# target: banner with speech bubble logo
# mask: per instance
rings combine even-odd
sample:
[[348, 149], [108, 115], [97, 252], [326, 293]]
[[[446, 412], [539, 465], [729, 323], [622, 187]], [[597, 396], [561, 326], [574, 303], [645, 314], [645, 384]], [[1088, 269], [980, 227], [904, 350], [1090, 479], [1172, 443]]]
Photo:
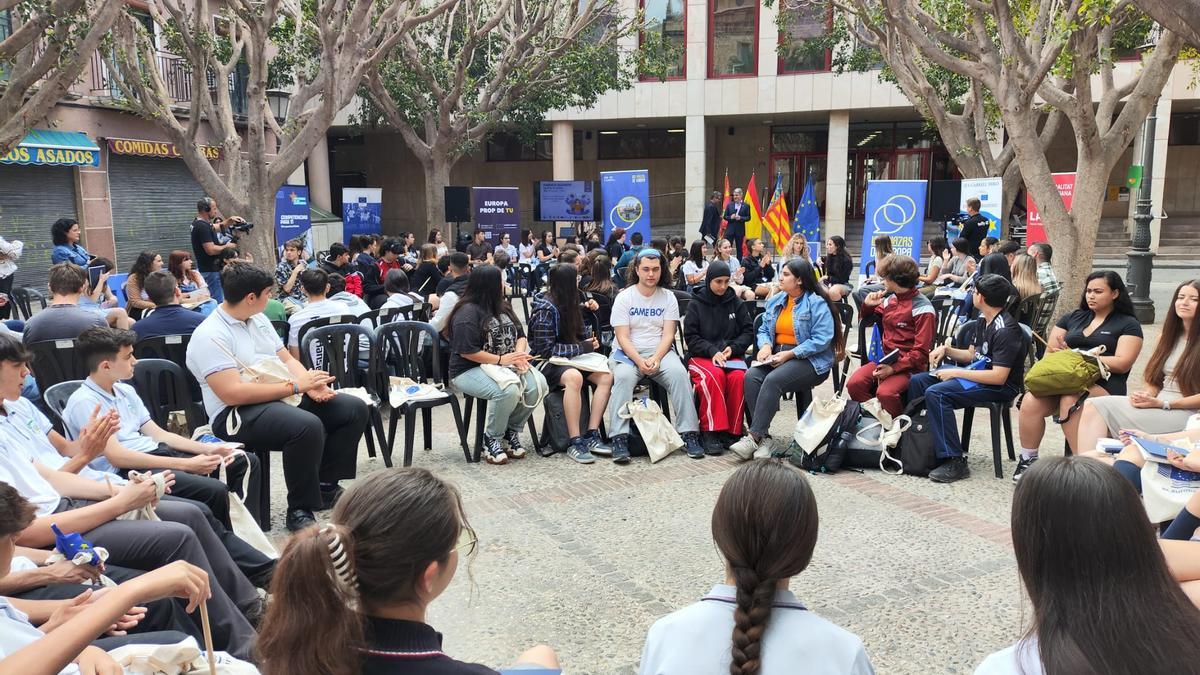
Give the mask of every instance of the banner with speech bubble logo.
[[872, 180], [867, 183], [862, 253], [860, 260], [860, 272], [865, 274], [868, 263], [875, 259], [874, 238], [885, 235], [891, 238], [895, 254], [908, 256], [920, 262], [921, 242], [926, 206], [927, 180]]

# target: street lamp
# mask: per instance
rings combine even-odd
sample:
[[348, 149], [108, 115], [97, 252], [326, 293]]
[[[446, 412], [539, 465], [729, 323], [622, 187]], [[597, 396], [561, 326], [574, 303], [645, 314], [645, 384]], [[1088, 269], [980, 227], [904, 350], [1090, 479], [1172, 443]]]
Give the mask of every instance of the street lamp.
[[[1141, 156], [1142, 174], [1133, 218], [1134, 226], [1131, 241], [1131, 249], [1127, 254], [1127, 269], [1126, 280], [1133, 288], [1132, 300], [1136, 317], [1141, 324], [1154, 324], [1155, 312], [1154, 304], [1150, 296], [1150, 290], [1154, 253], [1150, 250], [1151, 238], [1150, 224], [1154, 218], [1152, 211], [1151, 191], [1157, 112], [1159, 97], [1156, 98], [1144, 122], [1141, 134]], [[1148, 34], [1146, 43], [1139, 47], [1137, 51], [1142, 52], [1155, 48], [1161, 35], [1161, 28], [1155, 25]]]
[[266, 92], [267, 102], [274, 118], [281, 124], [286, 120], [289, 106], [290, 92], [279, 89], [268, 89]]

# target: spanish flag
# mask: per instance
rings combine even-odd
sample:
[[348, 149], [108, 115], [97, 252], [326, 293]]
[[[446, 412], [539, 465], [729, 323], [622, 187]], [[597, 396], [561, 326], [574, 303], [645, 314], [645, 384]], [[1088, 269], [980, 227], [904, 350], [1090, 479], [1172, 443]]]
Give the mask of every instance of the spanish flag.
[[750, 213], [750, 218], [745, 225], [745, 239], [762, 237], [762, 221], [760, 215], [762, 212], [758, 197], [756, 183], [756, 177], [753, 172], [745, 191], [745, 202], [749, 205]]
[[790, 238], [789, 216], [785, 196], [782, 190], [782, 174], [777, 172], [777, 179], [771, 200], [763, 218], [764, 223], [774, 245], [776, 251], [782, 251]]

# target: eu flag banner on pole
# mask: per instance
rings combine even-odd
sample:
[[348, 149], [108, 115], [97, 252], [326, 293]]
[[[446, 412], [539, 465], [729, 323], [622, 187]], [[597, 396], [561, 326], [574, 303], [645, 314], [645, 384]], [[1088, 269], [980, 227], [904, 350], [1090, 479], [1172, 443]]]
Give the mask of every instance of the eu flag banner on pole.
[[803, 234], [808, 243], [810, 255], [815, 263], [819, 253], [825, 249], [821, 244], [819, 209], [815, 197], [815, 188], [813, 175], [810, 174], [807, 179], [804, 191], [798, 204], [792, 227], [793, 232]]
[[648, 170], [628, 170], [624, 171], [600, 171], [601, 191], [601, 201], [604, 212], [603, 225], [603, 235], [606, 239], [614, 228], [619, 227], [626, 229], [630, 236], [634, 232], [640, 232], [647, 243], [651, 239], [650, 227]]
[[865, 275], [867, 263], [875, 259], [873, 238], [884, 235], [890, 236], [894, 253], [918, 259], [924, 222], [927, 182], [922, 180], [872, 180], [867, 183], [862, 253], [860, 260], [860, 271]]

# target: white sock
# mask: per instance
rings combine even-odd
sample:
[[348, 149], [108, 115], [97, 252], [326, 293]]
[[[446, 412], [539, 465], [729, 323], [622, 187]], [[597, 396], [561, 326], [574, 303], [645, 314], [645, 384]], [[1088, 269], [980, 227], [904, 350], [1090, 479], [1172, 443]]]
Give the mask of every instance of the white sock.
[[1026, 459], [1035, 458], [1038, 456], [1038, 449], [1033, 449], [1021, 448], [1020, 452], [1022, 457]]

